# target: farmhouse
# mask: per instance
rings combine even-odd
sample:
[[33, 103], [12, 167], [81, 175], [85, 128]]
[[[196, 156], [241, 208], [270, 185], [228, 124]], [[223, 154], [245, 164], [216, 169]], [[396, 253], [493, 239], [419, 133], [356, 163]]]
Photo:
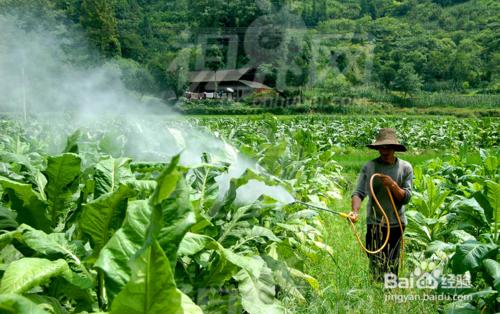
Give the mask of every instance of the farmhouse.
[[207, 70], [189, 72], [189, 89], [186, 96], [191, 99], [216, 98], [239, 99], [253, 92], [258, 92], [271, 89], [271, 88], [255, 80], [256, 69], [252, 68], [242, 68], [238, 69], [227, 69], [215, 71]]

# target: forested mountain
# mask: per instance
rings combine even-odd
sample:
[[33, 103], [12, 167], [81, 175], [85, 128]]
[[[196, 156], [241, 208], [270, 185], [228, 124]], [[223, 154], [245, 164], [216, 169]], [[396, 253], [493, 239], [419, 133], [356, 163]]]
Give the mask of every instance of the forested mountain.
[[[161, 94], [164, 89], [172, 89], [180, 96], [186, 85], [187, 71], [202, 67], [214, 68], [209, 63], [199, 64], [200, 56], [216, 55], [220, 57], [219, 64], [215, 64], [215, 69], [248, 66], [258, 67], [266, 76], [266, 83], [277, 85], [280, 66], [293, 64], [300, 69], [315, 68], [317, 77], [313, 81], [307, 71], [286, 74], [287, 85], [338, 91], [369, 85], [378, 89], [399, 91], [410, 93], [420, 91], [438, 91], [498, 93], [500, 66], [499, 38], [500, 2], [493, 0], [404, 0], [400, 1], [392, 0], [307, 0], [303, 1], [285, 0], [261, 1], [183, 0], [173, 1], [141, 0], [0, 0], [0, 11], [54, 21], [83, 31], [87, 36], [89, 45], [100, 52], [101, 59], [86, 56], [89, 63], [114, 58], [128, 75], [128, 83], [131, 88], [143, 92]], [[267, 24], [272, 25], [273, 33], [266, 35], [271, 50], [274, 42], [287, 42], [276, 46], [278, 56], [253, 62], [244, 49], [251, 36], [253, 27]], [[227, 60], [227, 41], [217, 39], [215, 35], [234, 35], [238, 40], [236, 60]], [[359, 64], [368, 64], [365, 54], [367, 47], [371, 48], [370, 77], [368, 81]], [[200, 34], [209, 34], [208, 48], [200, 47]], [[312, 43], [321, 42], [320, 56], [313, 57]], [[345, 57], [356, 55], [358, 67], [346, 64]], [[288, 36], [281, 35], [289, 26]], [[189, 65], [179, 67], [179, 60]]]

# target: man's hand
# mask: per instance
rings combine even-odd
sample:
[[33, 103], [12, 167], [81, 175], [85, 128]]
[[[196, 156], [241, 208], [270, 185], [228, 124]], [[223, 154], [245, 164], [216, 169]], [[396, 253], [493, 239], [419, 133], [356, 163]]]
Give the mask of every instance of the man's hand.
[[379, 176], [383, 185], [384, 186], [390, 189], [391, 192], [396, 200], [400, 201], [404, 198], [406, 194], [404, 189], [400, 188], [396, 181], [394, 181], [390, 176], [384, 175]]
[[362, 201], [360, 197], [356, 195], [355, 194], [352, 198], [352, 207], [351, 205], [352, 211], [347, 215], [349, 215], [348, 220], [349, 218], [351, 222], [356, 223], [358, 219], [358, 214], [360, 206]]
[[386, 175], [380, 175], [379, 177], [383, 185], [383, 186], [388, 187], [390, 188], [395, 182], [390, 176]]
[[352, 221], [350, 222], [356, 223], [359, 217], [359, 215], [357, 211], [352, 211], [349, 213], [349, 217], [348, 218]]

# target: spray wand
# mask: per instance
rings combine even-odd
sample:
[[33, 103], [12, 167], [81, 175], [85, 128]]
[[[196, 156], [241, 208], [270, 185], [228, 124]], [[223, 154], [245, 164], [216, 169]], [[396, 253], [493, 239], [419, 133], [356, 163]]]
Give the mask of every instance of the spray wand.
[[313, 209], [325, 211], [342, 217], [345, 218], [349, 218], [349, 214], [344, 212], [333, 211], [333, 210], [318, 206], [308, 203], [295, 200], [292, 204], [295, 203], [303, 205]]

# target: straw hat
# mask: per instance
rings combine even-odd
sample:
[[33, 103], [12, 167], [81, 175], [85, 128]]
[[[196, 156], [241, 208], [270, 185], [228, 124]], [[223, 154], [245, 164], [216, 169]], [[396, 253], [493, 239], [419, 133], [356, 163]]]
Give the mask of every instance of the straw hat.
[[381, 146], [389, 146], [393, 147], [396, 151], [403, 151], [401, 152], [407, 151], [406, 147], [399, 142], [397, 138], [395, 129], [391, 128], [381, 128], [378, 133], [375, 140], [372, 144], [368, 144], [367, 147], [373, 149], [377, 149]]

